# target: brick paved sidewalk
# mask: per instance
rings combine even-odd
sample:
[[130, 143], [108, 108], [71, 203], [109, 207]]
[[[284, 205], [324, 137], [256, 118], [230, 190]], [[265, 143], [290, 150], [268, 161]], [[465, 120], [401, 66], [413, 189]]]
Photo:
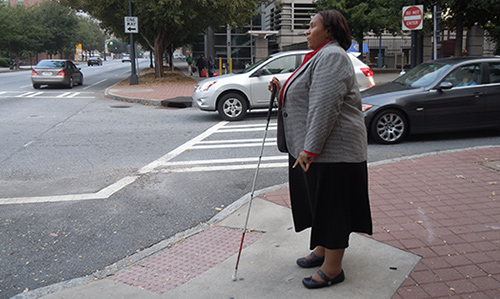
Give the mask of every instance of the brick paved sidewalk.
[[[421, 261], [399, 289], [393, 298], [500, 298], [500, 147], [485, 148], [444, 153], [373, 166], [369, 166], [370, 192], [374, 225], [374, 239], [421, 256]], [[269, 200], [289, 207], [288, 190], [283, 189], [264, 195]]]
[[134, 102], [156, 106], [167, 106], [168, 102], [191, 103], [191, 96], [197, 83], [192, 84], [165, 85], [149, 86], [116, 86], [109, 88], [106, 92], [106, 96], [119, 100]]
[[116, 85], [109, 88], [104, 92], [106, 96], [117, 100], [129, 102], [134, 102], [143, 104], [156, 106], [189, 107], [191, 106], [192, 96], [195, 87], [198, 82], [204, 79], [197, 76], [190, 76], [187, 69], [187, 66], [181, 65], [176, 68], [181, 70], [184, 75], [194, 80], [193, 83], [182, 83], [159, 85]]

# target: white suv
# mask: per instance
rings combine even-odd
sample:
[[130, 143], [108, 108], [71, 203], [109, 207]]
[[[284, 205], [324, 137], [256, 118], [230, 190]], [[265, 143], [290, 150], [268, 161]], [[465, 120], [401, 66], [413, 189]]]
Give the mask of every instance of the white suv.
[[[239, 74], [229, 74], [211, 78], [201, 81], [196, 87], [192, 96], [193, 104], [201, 110], [210, 111], [217, 111], [222, 119], [231, 121], [242, 120], [250, 109], [268, 108], [270, 94], [268, 87], [269, 83], [274, 76], [278, 78], [281, 82], [285, 82], [288, 78], [301, 64], [308, 50], [301, 50], [276, 53], [252, 65]], [[348, 53], [354, 66], [357, 79], [361, 90], [374, 86], [373, 72], [370, 68], [350, 53]]]

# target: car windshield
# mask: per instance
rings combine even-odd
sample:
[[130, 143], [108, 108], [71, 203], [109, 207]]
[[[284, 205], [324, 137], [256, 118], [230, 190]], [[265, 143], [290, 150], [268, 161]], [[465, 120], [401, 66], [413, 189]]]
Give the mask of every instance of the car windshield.
[[43, 60], [38, 63], [36, 67], [39, 68], [64, 68], [65, 66], [65, 61], [57, 61]]
[[268, 56], [268, 57], [263, 59], [259, 61], [254, 64], [251, 65], [244, 70], [243, 69], [242, 73], [246, 73], [251, 71], [258, 67], [259, 66], [263, 64], [272, 58], [272, 56]]
[[450, 69], [452, 65], [433, 62], [424, 63], [417, 66], [395, 80], [393, 82], [413, 87], [424, 87], [428, 86], [434, 82]]

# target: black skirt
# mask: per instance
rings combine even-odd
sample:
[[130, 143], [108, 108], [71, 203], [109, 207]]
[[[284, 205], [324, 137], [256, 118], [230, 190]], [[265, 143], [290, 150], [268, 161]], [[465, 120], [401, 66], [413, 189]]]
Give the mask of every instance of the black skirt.
[[349, 236], [351, 232], [356, 232], [372, 234], [372, 223], [368, 192], [368, 174], [366, 161], [359, 163], [312, 163], [307, 173], [299, 165], [295, 168], [292, 167], [296, 159], [289, 155], [289, 186], [293, 217], [295, 229], [298, 232], [311, 227], [310, 249], [312, 250], [318, 246], [322, 246], [328, 249], [340, 249], [347, 248], [349, 244]]

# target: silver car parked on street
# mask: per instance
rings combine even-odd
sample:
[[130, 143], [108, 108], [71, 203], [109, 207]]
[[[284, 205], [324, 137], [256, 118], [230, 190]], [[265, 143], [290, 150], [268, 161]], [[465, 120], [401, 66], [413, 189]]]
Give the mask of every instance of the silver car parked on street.
[[83, 85], [83, 75], [79, 68], [70, 60], [58, 59], [48, 59], [44, 60], [41, 60], [32, 70], [31, 78], [32, 84], [35, 89], [39, 89], [43, 85], [62, 85], [71, 88], [76, 84]]
[[[270, 94], [268, 90], [269, 83], [273, 77], [277, 77], [281, 82], [285, 82], [291, 75], [301, 64], [308, 50], [301, 50], [299, 51], [290, 51], [273, 54], [266, 58], [246, 68], [242, 73], [236, 74], [230, 74], [209, 78], [200, 82], [196, 87], [192, 95], [193, 105], [202, 110], [209, 111], [217, 111], [220, 117], [225, 120], [234, 121], [243, 119], [249, 110], [254, 109], [267, 108], [269, 104], [269, 100]], [[355, 55], [348, 53], [355, 70], [357, 80], [361, 90], [369, 88], [375, 85], [372, 70], [365, 64], [358, 59]]]

